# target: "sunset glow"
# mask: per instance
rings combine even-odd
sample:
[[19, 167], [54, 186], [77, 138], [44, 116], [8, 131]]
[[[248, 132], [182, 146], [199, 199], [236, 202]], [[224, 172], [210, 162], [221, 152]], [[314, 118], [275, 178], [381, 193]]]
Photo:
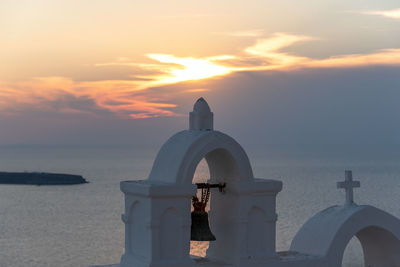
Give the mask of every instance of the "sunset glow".
[[[153, 87], [212, 78], [219, 76], [225, 76], [235, 72], [246, 71], [261, 71], [276, 70], [287, 71], [291, 69], [314, 68], [335, 68], [380, 65], [400, 65], [400, 49], [388, 49], [365, 54], [340, 55], [323, 59], [314, 59], [309, 57], [294, 55], [281, 50], [301, 42], [316, 42], [315, 38], [281, 33], [276, 33], [269, 38], [255, 39], [255, 44], [244, 48], [242, 53], [235, 55], [220, 55], [201, 58], [185, 57], [163, 54], [148, 54], [147, 57], [151, 59], [153, 63], [134, 63], [125, 58], [108, 64], [99, 64], [95, 66], [134, 66], [139, 67], [144, 71], [154, 72], [159, 74], [136, 75], [141, 79], [121, 80], [76, 81], [63, 77], [41, 77], [19, 82], [2, 82], [0, 89], [0, 110], [10, 114], [24, 110], [27, 106], [35, 109], [69, 113], [95, 113], [97, 109], [104, 109], [117, 114], [135, 119], [139, 119], [164, 116], [181, 116], [173, 111], [177, 104], [167, 103], [170, 97], [165, 94], [153, 93]], [[66, 99], [70, 97], [93, 102], [94, 109], [83, 108], [78, 105], [70, 105]], [[203, 88], [178, 90], [174, 93], [200, 93], [210, 90]], [[48, 105], [52, 102], [57, 102], [57, 105]]]
[[[84, 14], [91, 11], [91, 6], [84, 4], [75, 21], [63, 22], [72, 15], [73, 5], [67, 1], [50, 13], [46, 5], [51, 6], [50, 2], [34, 11], [15, 4], [4, 5], [5, 15], [3, 19], [8, 19], [9, 29], [2, 32], [9, 37], [3, 39], [3, 49], [0, 53], [3, 63], [0, 67], [0, 110], [3, 116], [17, 116], [29, 111], [54, 112], [64, 114], [84, 114], [98, 117], [107, 116], [137, 119], [181, 116], [177, 99], [190, 94], [196, 97], [204, 93], [213, 94], [217, 89], [208, 86], [207, 82], [217, 79], [228, 79], [238, 73], [283, 71], [288, 72], [307, 69], [356, 68], [372, 66], [400, 66], [399, 34], [395, 33], [399, 27], [388, 24], [387, 40], [382, 40], [382, 30], [359, 29], [357, 20], [370, 20], [377, 23], [395, 23], [395, 20], [385, 20], [381, 16], [393, 19], [400, 18], [399, 8], [384, 8], [380, 9], [351, 6], [332, 10], [319, 3], [319, 15], [306, 5], [300, 6], [289, 11], [285, 5], [275, 4], [267, 8], [256, 3], [248, 3], [245, 7], [232, 5], [227, 9], [226, 5], [214, 4], [215, 13], [183, 2], [177, 11], [159, 2], [156, 9], [152, 3], [122, 8], [126, 3], [118, 3], [115, 7], [105, 3], [99, 4], [98, 9], [104, 11], [119, 7], [120, 17], [104, 22], [104, 17], [96, 13], [90, 20]], [[325, 16], [341, 16], [354, 23], [351, 34], [345, 30], [331, 33], [326, 29], [333, 29], [335, 25], [325, 20]], [[123, 29], [127, 23], [123, 18], [133, 17], [130, 25], [147, 25], [143, 27], [132, 27], [129, 37]], [[17, 22], [17, 9], [25, 16], [26, 27]], [[322, 24], [317, 27], [317, 23], [308, 24], [301, 11]], [[234, 14], [243, 9], [244, 15], [239, 19]], [[96, 23], [101, 24], [104, 30], [101, 35], [98, 30]], [[258, 16], [265, 19], [262, 23], [253, 19]], [[358, 37], [369, 41], [358, 42]], [[297, 27], [298, 22], [308, 26]], [[29, 42], [33, 44], [29, 46], [22, 45]], [[365, 10], [353, 12], [348, 10]], [[18, 35], [10, 34], [18, 31]]]
[[[204, 79], [216, 76], [225, 75], [231, 72], [231, 68], [215, 64], [211, 60], [207, 59], [185, 58], [179, 58], [172, 55], [154, 54], [148, 54], [149, 58], [156, 60], [162, 63], [169, 63], [178, 65], [178, 67], [166, 67], [164, 72], [168, 73], [164, 76], [166, 77], [160, 76], [155, 83], [164, 84], [176, 83], [180, 82], [194, 80]], [[233, 56], [230, 58], [234, 58]]]
[[[75, 266], [114, 267], [139, 266], [143, 267], [222, 266], [249, 267], [316, 267], [324, 264], [333, 267], [400, 267], [400, 211], [397, 205], [400, 195], [400, 0], [200, 0], [0, 0], [0, 185], [0, 214], [0, 267], [66, 267]], [[209, 231], [195, 231], [199, 223], [209, 223]], [[388, 208], [388, 216], [367, 203]]]

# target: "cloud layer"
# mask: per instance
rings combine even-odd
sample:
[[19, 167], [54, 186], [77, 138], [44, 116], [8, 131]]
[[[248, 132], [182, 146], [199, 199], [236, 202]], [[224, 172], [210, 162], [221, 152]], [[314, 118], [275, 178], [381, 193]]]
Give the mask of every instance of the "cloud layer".
[[400, 8], [396, 9], [388, 10], [374, 10], [364, 11], [360, 11], [361, 14], [370, 15], [376, 15], [385, 17], [393, 19], [400, 20]]
[[[221, 77], [239, 72], [268, 71], [289, 71], [297, 69], [318, 68], [340, 68], [363, 67], [377, 65], [400, 65], [400, 49], [396, 48], [380, 50], [362, 54], [337, 55], [326, 58], [318, 59], [286, 52], [286, 49], [298, 44], [312, 41], [318, 43], [318, 38], [309, 36], [286, 33], [276, 33], [263, 38], [259, 36], [261, 31], [236, 32], [232, 36], [253, 37], [253, 44], [242, 48], [238, 54], [216, 55], [205, 57], [181, 57], [170, 54], [148, 53], [146, 62], [133, 62], [128, 58], [123, 57], [111, 62], [99, 63], [93, 66], [94, 70], [105, 67], [132, 68], [132, 74], [129, 79], [119, 80], [78, 81], [65, 77], [40, 77], [22, 81], [0, 81], [0, 111], [3, 116], [12, 116], [22, 112], [34, 110], [72, 114], [88, 114], [99, 117], [103, 114], [113, 114], [127, 118], [139, 119], [157, 117], [167, 117], [180, 116], [175, 100], [179, 95], [205, 92], [211, 88], [199, 87], [198, 81], [206, 79]], [[399, 10], [393, 10], [385, 15], [395, 17], [399, 15]]]

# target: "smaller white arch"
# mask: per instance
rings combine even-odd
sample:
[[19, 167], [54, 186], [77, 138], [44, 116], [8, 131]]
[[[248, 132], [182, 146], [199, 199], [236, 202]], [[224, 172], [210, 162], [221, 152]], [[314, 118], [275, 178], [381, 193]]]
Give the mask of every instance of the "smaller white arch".
[[[217, 175], [228, 170], [231, 177], [223, 177], [225, 178], [237, 181], [242, 181], [246, 180], [250, 181], [254, 179], [252, 169], [247, 155], [243, 148], [231, 137], [219, 131], [194, 131], [186, 130], [178, 133], [171, 137], [161, 148], [156, 158], [148, 179], [151, 181], [161, 181], [171, 183], [192, 183], [192, 179], [197, 166], [201, 159], [206, 158], [207, 162], [209, 166], [211, 175]], [[225, 168], [225, 171], [221, 169], [216, 168]], [[218, 161], [218, 165], [213, 163]], [[219, 177], [210, 177], [213, 178], [221, 178]]]
[[400, 266], [400, 220], [384, 211], [368, 205], [348, 205], [344, 206], [334, 206], [320, 212], [305, 223], [296, 235], [291, 244], [291, 250], [307, 254], [321, 256], [325, 261], [329, 267], [336, 267], [341, 266], [344, 251], [351, 238], [356, 236], [363, 247], [365, 266], [378, 267], [395, 267]]

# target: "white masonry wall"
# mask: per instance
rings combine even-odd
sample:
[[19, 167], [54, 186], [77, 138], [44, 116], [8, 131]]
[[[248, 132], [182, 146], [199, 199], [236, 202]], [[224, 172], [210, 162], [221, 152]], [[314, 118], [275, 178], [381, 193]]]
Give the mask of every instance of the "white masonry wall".
[[[231, 137], [214, 129], [212, 113], [206, 101], [202, 98], [196, 102], [190, 116], [189, 130], [181, 131], [170, 138], [163, 146], [157, 156], [148, 179], [141, 181], [129, 181], [121, 182], [121, 189], [125, 196], [125, 212], [121, 217], [125, 225], [125, 252], [121, 258], [120, 267], [192, 267], [196, 266], [265, 267], [340, 267], [344, 251], [351, 238], [357, 236], [363, 248], [366, 267], [400, 267], [400, 220], [386, 212], [370, 206], [360, 206], [354, 203], [353, 189], [360, 186], [359, 181], [353, 181], [351, 171], [346, 171], [346, 181], [338, 183], [338, 187], [346, 190], [346, 201], [344, 205], [331, 207], [312, 217], [299, 231], [292, 242], [291, 251], [277, 252], [275, 247], [277, 214], [276, 209], [276, 196], [282, 189], [282, 181], [254, 178], [250, 162], [243, 148]], [[206, 159], [210, 172], [210, 183], [226, 183], [225, 193], [214, 192], [211, 198], [209, 218], [211, 229], [218, 240], [211, 242], [205, 258], [192, 258], [190, 253], [191, 199], [197, 192], [196, 186], [191, 183], [198, 163], [204, 158]]]

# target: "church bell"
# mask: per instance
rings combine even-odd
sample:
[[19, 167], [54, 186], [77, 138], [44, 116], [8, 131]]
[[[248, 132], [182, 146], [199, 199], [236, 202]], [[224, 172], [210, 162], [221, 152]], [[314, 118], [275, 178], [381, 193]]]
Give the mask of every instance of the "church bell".
[[208, 215], [208, 213], [204, 211], [193, 211], [191, 214], [191, 240], [194, 241], [214, 241], [217, 239], [216, 238], [213, 234], [210, 229]]
[[[210, 229], [208, 213], [205, 211], [210, 195], [210, 187], [216, 187], [208, 184], [197, 184], [198, 188], [202, 188], [201, 195], [201, 199], [200, 201], [196, 195], [192, 199], [192, 204], [194, 209], [191, 214], [191, 241], [215, 241], [216, 238]], [[218, 187], [221, 187], [220, 192], [224, 186], [218, 184]]]

